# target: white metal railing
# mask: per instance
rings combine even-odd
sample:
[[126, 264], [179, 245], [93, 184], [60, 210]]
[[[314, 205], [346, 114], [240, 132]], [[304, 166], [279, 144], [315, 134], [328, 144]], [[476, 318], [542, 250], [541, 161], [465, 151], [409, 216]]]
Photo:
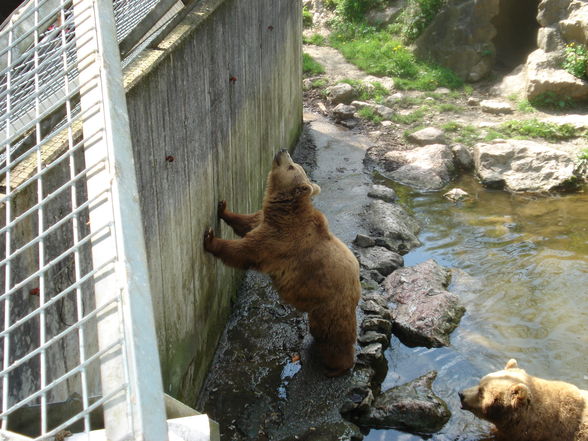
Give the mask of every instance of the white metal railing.
[[119, 53], [118, 42], [132, 31], [117, 24], [126, 16], [138, 22], [159, 2], [115, 1], [116, 27], [112, 0], [28, 0], [0, 31], [0, 364], [1, 429], [44, 440], [65, 430], [86, 433], [104, 426], [109, 440], [136, 439], [167, 440], [165, 413], [141, 221]]

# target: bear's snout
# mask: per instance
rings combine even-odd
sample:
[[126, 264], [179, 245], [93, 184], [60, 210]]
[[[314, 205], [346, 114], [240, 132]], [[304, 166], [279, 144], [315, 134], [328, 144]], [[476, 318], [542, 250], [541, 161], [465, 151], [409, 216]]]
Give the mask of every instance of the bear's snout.
[[286, 149], [282, 149], [278, 151], [274, 157], [274, 165], [279, 167], [279, 166], [283, 165], [284, 161], [287, 161], [292, 162], [289, 154], [287, 150]]

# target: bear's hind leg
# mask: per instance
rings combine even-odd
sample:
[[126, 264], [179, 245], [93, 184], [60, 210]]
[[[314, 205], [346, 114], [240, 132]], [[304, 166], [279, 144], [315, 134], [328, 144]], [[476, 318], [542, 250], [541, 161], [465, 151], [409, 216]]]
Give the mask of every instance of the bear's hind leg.
[[316, 341], [315, 343], [319, 352], [326, 371], [325, 374], [329, 377], [334, 377], [342, 375], [346, 373], [353, 368], [355, 360], [355, 351], [354, 344], [346, 344], [330, 342], [329, 341], [323, 342]]
[[326, 375], [331, 377], [341, 375], [345, 373], [354, 366], [355, 358], [356, 327], [355, 312], [351, 314], [339, 313], [329, 313], [328, 307], [320, 311], [313, 311], [309, 313], [309, 325], [311, 334], [314, 338], [316, 347], [327, 370]]

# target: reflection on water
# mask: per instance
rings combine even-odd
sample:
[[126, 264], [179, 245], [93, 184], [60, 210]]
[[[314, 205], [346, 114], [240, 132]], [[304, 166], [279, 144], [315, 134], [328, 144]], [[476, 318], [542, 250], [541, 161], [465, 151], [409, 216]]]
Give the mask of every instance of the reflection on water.
[[[442, 198], [442, 193], [411, 194], [404, 188], [398, 192], [406, 194], [406, 204], [424, 226], [420, 238], [424, 245], [405, 256], [405, 266], [411, 266], [431, 258], [444, 265], [465, 271], [455, 276], [450, 290], [459, 294], [467, 311], [458, 327], [451, 337], [452, 347], [438, 349], [406, 348], [396, 340], [388, 351], [389, 373], [383, 385], [384, 389], [409, 381], [433, 369], [439, 372], [434, 389], [450, 406], [453, 417], [443, 430], [430, 439], [437, 440], [482, 440], [489, 427], [460, 408], [457, 392], [476, 383], [479, 378], [489, 372], [503, 368], [508, 358], [516, 358], [520, 366], [534, 375], [568, 381], [588, 390], [588, 213], [588, 195], [584, 193], [547, 197], [509, 194], [505, 192], [484, 190], [469, 176], [454, 184], [472, 195], [471, 200], [455, 204]], [[414, 441], [421, 437], [394, 431], [370, 431], [365, 440]]]

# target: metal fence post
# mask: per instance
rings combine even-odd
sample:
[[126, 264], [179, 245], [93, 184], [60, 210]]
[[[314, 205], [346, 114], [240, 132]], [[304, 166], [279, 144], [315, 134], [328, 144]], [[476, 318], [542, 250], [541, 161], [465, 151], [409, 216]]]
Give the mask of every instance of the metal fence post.
[[[127, 439], [160, 441], [167, 439], [163, 391], [157, 347], [146, 260], [146, 256], [125, 96], [111, 0], [76, 0], [74, 4], [82, 111], [86, 116], [83, 121], [83, 132], [89, 134], [96, 133], [97, 127], [103, 127], [102, 134], [91, 142], [86, 139], [85, 152], [86, 165], [89, 169], [101, 164], [87, 180], [89, 201], [101, 192], [106, 182], [110, 185], [109, 202], [90, 205], [90, 231], [105, 231], [91, 243], [94, 267], [99, 268], [108, 261], [116, 249], [117, 261], [113, 271], [110, 267], [94, 277], [97, 309], [111, 301], [114, 294], [120, 295], [120, 301], [113, 304], [98, 316], [99, 348], [107, 348], [120, 339], [119, 330], [124, 336], [122, 343], [101, 359], [102, 397], [113, 395], [113, 399], [103, 405], [107, 437], [113, 441]], [[130, 400], [125, 400], [125, 393], [119, 394], [120, 386], [126, 384]]]

